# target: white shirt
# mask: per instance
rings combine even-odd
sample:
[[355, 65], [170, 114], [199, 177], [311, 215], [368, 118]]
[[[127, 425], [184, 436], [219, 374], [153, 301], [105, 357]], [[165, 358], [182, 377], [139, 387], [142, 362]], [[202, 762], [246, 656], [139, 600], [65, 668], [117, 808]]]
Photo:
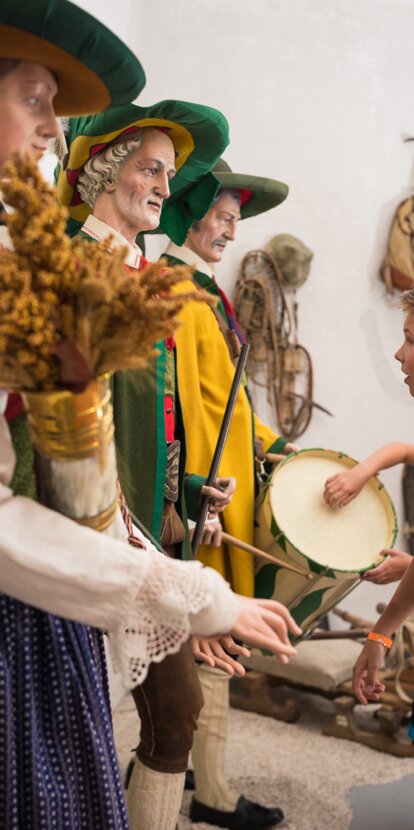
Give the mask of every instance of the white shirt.
[[112, 248], [127, 247], [127, 253], [123, 262], [130, 267], [138, 269], [142, 255], [142, 251], [137, 244], [131, 245], [129, 241], [120, 233], [109, 226], [101, 220], [97, 219], [93, 214], [89, 214], [81, 230], [99, 242], [103, 241], [111, 236], [113, 237]]
[[181, 260], [186, 264], [190, 266], [194, 266], [196, 270], [201, 272], [213, 279], [214, 277], [212, 265], [208, 263], [193, 251], [184, 245], [179, 247], [175, 243], [170, 242], [165, 252], [167, 254]]
[[[28, 498], [14, 495], [9, 487], [15, 464], [15, 457], [7, 422], [0, 413], [0, 591], [45, 611], [105, 630], [109, 633], [114, 662], [122, 672], [125, 685], [131, 687], [144, 679], [150, 662], [177, 650], [192, 632], [204, 636], [228, 632], [232, 627], [240, 611], [239, 602], [225, 581], [212, 569], [203, 567], [197, 562], [190, 563], [172, 560], [159, 553], [137, 529], [136, 534], [145, 542], [145, 549], [132, 548], [126, 542], [126, 531], [120, 523], [117, 539], [91, 530]], [[5, 396], [2, 392], [0, 403], [4, 408]], [[127, 243], [122, 236], [120, 244]]]

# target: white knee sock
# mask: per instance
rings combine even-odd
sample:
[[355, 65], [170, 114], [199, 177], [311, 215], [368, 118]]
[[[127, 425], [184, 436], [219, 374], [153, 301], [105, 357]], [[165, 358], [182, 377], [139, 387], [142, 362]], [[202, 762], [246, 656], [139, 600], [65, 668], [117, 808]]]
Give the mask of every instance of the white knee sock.
[[196, 787], [194, 795], [196, 800], [213, 808], [226, 811], [234, 811], [239, 796], [230, 789], [225, 776], [225, 754], [227, 735], [227, 727], [229, 704], [229, 676], [224, 672], [212, 669], [202, 663], [199, 667], [199, 675], [204, 697], [205, 704], [200, 714], [193, 742], [192, 755]]
[[164, 773], [152, 770], [136, 759], [126, 795], [127, 801], [128, 816], [131, 830], [175, 830], [177, 824], [184, 786], [185, 773]]

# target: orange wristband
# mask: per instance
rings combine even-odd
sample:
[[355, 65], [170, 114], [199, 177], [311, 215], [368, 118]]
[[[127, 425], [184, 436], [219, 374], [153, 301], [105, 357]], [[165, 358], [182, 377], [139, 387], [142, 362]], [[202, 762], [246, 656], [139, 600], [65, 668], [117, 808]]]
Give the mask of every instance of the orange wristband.
[[369, 632], [367, 636], [367, 640], [375, 641], [380, 643], [387, 649], [391, 648], [392, 644], [393, 644], [393, 640], [389, 638], [384, 635], [373, 632]]

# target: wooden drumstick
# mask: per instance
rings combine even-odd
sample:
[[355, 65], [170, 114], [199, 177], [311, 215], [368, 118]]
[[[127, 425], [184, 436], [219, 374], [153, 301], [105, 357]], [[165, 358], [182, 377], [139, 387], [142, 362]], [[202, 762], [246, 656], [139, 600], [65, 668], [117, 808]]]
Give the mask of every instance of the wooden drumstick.
[[312, 573], [304, 571], [300, 569], [266, 553], [261, 550], [242, 541], [223, 531], [221, 537], [222, 541], [232, 545], [264, 559], [273, 564], [279, 565], [286, 569], [296, 573], [309, 580], [313, 580], [314, 576]]

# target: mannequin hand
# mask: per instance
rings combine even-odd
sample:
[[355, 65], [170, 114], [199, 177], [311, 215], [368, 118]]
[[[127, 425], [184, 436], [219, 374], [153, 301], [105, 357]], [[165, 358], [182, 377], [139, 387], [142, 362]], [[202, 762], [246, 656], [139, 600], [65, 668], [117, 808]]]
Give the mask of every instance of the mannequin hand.
[[377, 676], [385, 655], [385, 649], [382, 644], [374, 641], [367, 641], [359, 657], [354, 665], [352, 687], [355, 695], [360, 703], [366, 704], [370, 701], [379, 701], [381, 693], [385, 690], [385, 686], [379, 682]]
[[300, 446], [294, 443], [286, 443], [283, 448], [281, 453], [277, 453], [267, 452], [264, 455], [264, 460], [276, 467], [280, 461], [284, 460], [285, 456], [289, 455], [291, 453], [300, 451]]
[[301, 449], [300, 445], [299, 445], [295, 443], [287, 442], [289, 443], [286, 443], [283, 449], [284, 454], [288, 455], [289, 454], [293, 452], [299, 452]]
[[227, 478], [217, 477], [213, 486], [202, 485], [201, 493], [210, 497], [209, 509], [210, 513], [217, 513], [223, 511], [227, 505], [231, 502], [232, 496], [236, 489], [236, 479], [232, 477]]
[[413, 560], [413, 558], [409, 553], [394, 549], [384, 548], [380, 553], [387, 557], [384, 561], [374, 568], [366, 572], [363, 576], [364, 580], [372, 582], [376, 584], [386, 584], [400, 580]]
[[324, 498], [326, 503], [333, 508], [341, 508], [345, 506], [349, 503], [359, 494], [367, 479], [362, 473], [358, 466], [352, 469], [332, 476], [325, 481]]
[[288, 631], [297, 636], [302, 632], [285, 606], [276, 601], [263, 599], [253, 599], [238, 595], [239, 600], [242, 606], [241, 611], [232, 629], [232, 634], [238, 639], [253, 645], [273, 651], [280, 663], [287, 663], [290, 657], [295, 655], [296, 651], [290, 643], [288, 635]]
[[244, 676], [245, 672], [244, 667], [231, 657], [230, 654], [250, 657], [250, 652], [247, 648], [235, 643], [231, 635], [226, 635], [215, 638], [202, 638], [192, 635], [190, 641], [192, 652], [195, 659], [203, 661], [212, 668], [218, 668], [232, 676], [236, 674], [240, 676]]
[[212, 547], [219, 547], [221, 544], [222, 526], [218, 518], [216, 521], [209, 521], [205, 524], [203, 532], [202, 541], [203, 544], [209, 545]]

